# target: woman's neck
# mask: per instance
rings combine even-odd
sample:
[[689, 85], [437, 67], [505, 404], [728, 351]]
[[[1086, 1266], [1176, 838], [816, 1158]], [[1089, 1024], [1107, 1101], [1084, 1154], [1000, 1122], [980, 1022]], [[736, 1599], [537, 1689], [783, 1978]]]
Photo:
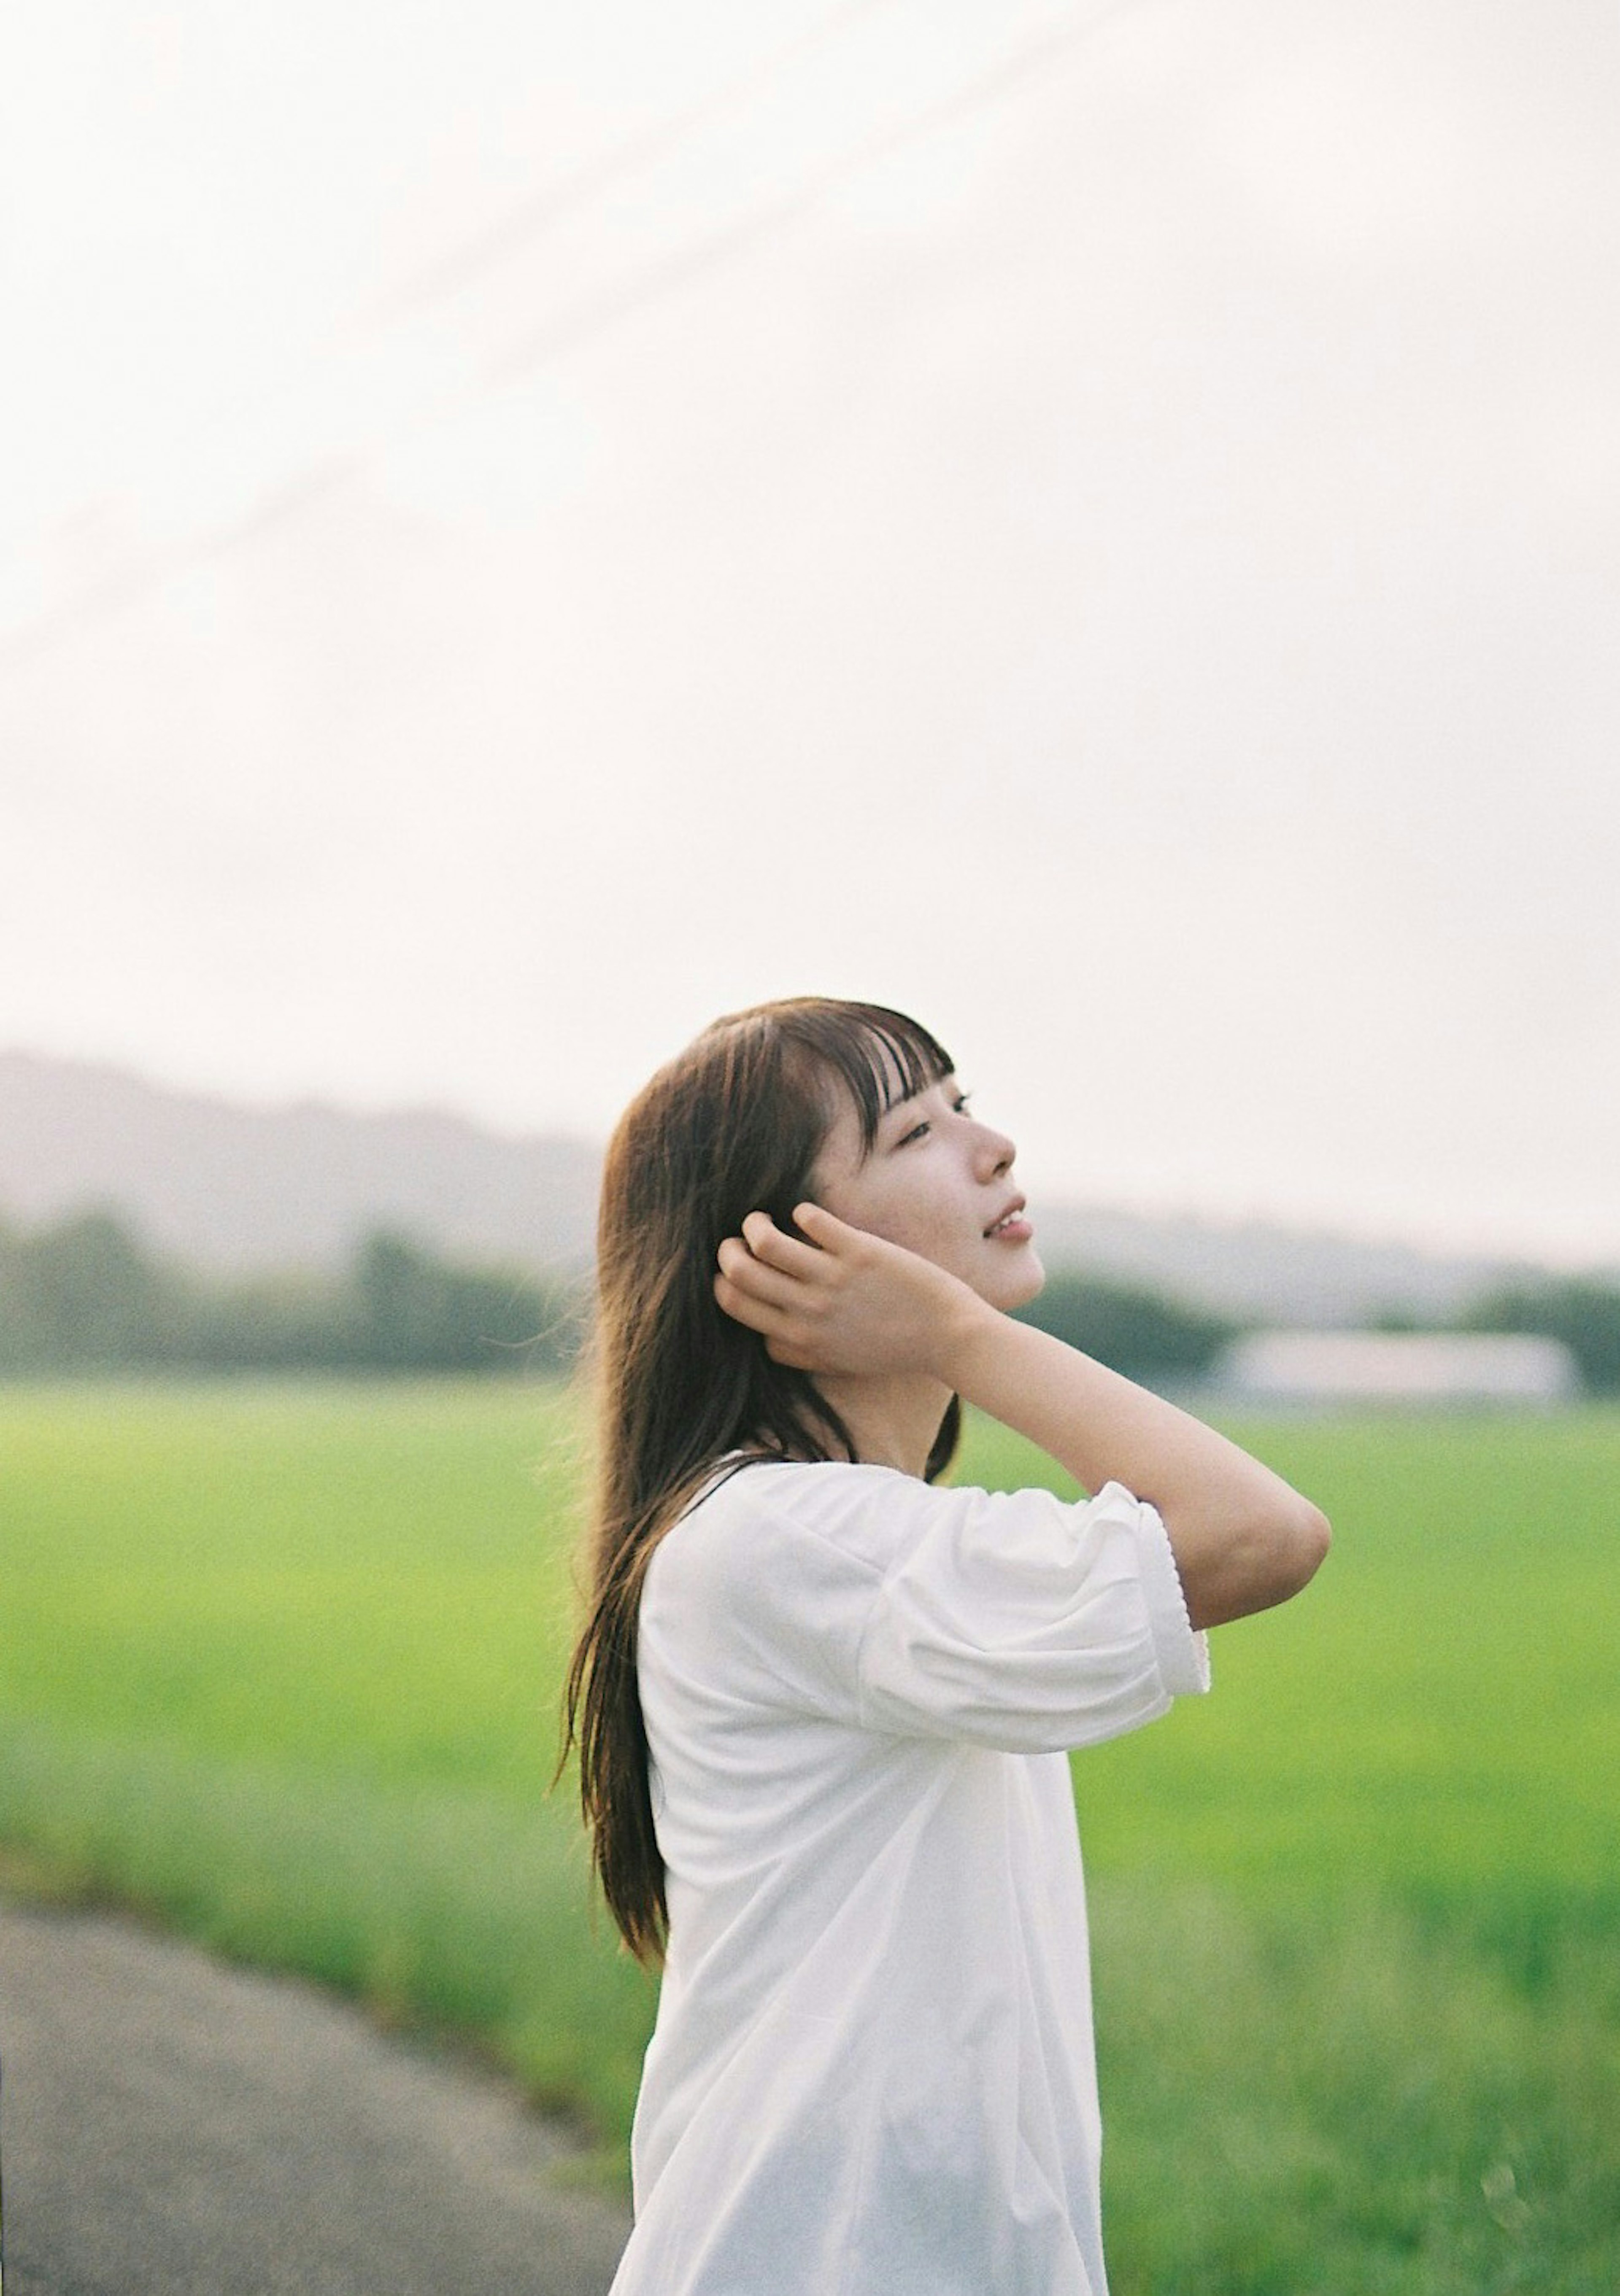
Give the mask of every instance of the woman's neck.
[[859, 1461], [881, 1465], [922, 1479], [951, 1398], [950, 1390], [934, 1380], [908, 1376], [887, 1378], [817, 1375], [814, 1384], [851, 1436]]

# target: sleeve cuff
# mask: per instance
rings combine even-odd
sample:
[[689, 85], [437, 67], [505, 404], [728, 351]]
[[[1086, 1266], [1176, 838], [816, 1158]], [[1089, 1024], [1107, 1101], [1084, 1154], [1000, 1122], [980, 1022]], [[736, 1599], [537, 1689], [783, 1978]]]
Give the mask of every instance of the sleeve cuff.
[[1158, 1512], [1147, 1501], [1138, 1503], [1137, 1534], [1142, 1584], [1158, 1669], [1165, 1691], [1173, 1695], [1206, 1693], [1212, 1683], [1207, 1634], [1192, 1628], [1184, 1593], [1167, 1533]]

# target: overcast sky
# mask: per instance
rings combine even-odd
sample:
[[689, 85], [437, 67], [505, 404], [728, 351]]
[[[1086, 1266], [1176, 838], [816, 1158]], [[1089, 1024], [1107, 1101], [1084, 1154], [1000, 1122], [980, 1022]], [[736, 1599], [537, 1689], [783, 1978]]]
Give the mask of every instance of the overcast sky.
[[1587, 1258], [1620, 1258], [1620, 39], [1610, 0], [1263, 0], [1074, 7], [1015, 0], [595, 0], [588, 10], [479, 0], [11, 1], [0, 65], [5, 188], [0, 545], [0, 1043], [105, 1059], [238, 1095], [446, 1103], [502, 1125], [601, 1134], [646, 1073], [718, 1011], [800, 988], [866, 995], [913, 1008], [945, 1038], [1038, 1191]]

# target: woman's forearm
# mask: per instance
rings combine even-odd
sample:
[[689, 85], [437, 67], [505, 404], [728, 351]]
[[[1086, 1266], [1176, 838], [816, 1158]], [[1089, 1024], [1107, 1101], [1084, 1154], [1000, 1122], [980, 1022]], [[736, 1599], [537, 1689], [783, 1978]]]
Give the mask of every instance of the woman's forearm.
[[1112, 1479], [1154, 1505], [1165, 1523], [1195, 1626], [1214, 1625], [1282, 1602], [1307, 1583], [1326, 1554], [1330, 1531], [1320, 1511], [1266, 1466], [1201, 1422], [1049, 1335], [1015, 1321], [967, 1294], [942, 1332], [940, 1374], [968, 1401], [1038, 1444], [1092, 1492]]

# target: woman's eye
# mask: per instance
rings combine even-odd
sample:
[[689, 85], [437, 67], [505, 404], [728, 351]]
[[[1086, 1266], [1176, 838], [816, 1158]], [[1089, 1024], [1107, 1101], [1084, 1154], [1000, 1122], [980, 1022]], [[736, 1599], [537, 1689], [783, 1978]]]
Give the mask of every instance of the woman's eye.
[[[902, 1147], [929, 1135], [933, 1128], [930, 1120], [923, 1119], [900, 1136], [894, 1145]], [[951, 1099], [950, 1107], [953, 1113], [965, 1116], [969, 1112], [971, 1095], [961, 1092]]]

